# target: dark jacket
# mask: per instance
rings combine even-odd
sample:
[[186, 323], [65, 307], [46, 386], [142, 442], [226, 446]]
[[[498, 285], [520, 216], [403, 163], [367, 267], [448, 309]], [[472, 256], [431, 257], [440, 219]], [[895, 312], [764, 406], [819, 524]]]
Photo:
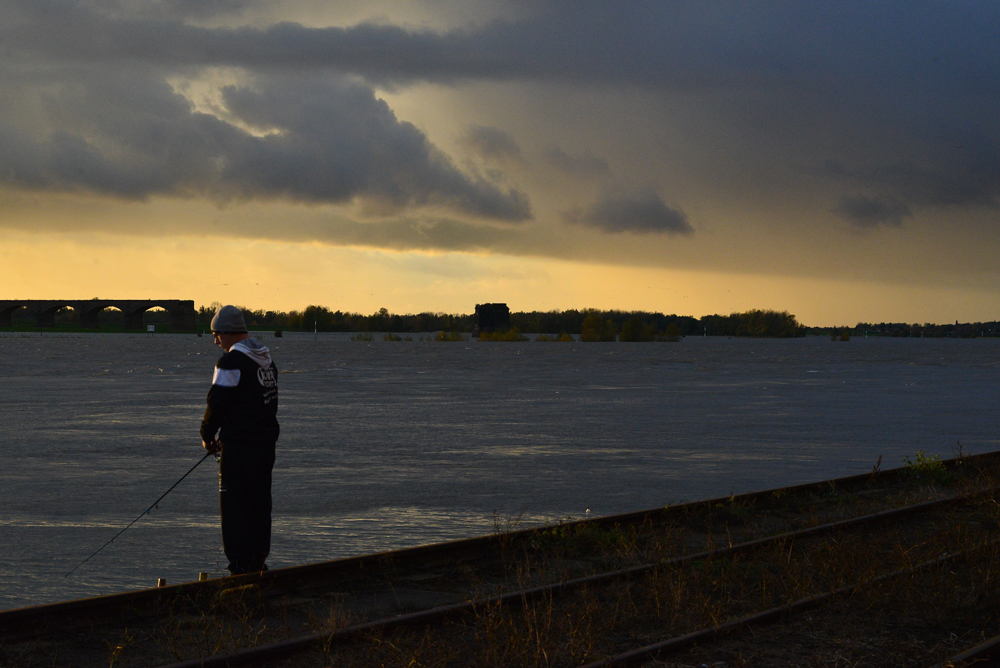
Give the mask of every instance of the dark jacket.
[[279, 436], [279, 427], [276, 417], [278, 406], [277, 368], [270, 358], [268, 349], [255, 339], [251, 338], [237, 343], [217, 361], [213, 382], [207, 398], [207, 408], [202, 421], [201, 434], [203, 440], [209, 442], [217, 435], [224, 444], [249, 443], [273, 444]]

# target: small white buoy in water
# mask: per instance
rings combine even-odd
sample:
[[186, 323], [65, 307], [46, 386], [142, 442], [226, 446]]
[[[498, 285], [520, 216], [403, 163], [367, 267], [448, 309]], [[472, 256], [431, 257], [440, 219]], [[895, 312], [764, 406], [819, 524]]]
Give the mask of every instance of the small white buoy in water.
[[588, 506], [585, 511], [585, 514], [589, 515], [590, 514], [590, 510], [589, 506]]
[[158, 578], [157, 585], [157, 587], [165, 587], [166, 585], [166, 579], [164, 578]]

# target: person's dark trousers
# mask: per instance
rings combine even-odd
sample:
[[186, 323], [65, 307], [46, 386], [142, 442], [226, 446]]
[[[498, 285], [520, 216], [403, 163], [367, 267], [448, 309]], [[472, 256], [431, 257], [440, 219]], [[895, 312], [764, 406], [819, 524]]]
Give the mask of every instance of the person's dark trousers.
[[220, 508], [224, 550], [229, 562], [228, 569], [234, 574], [266, 570], [265, 562], [270, 548], [271, 516], [271, 480], [275, 454], [275, 443], [224, 443], [220, 468]]

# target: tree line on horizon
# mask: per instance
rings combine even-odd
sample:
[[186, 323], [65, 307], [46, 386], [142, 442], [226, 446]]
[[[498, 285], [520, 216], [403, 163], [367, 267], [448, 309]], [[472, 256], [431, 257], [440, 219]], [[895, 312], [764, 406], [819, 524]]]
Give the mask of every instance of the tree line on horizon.
[[[852, 329], [852, 334], [858, 335], [900, 337], [917, 337], [940, 338], [944, 337], [959, 338], [975, 338], [1000, 336], [1000, 322], [983, 322], [961, 323], [957, 321], [953, 324], [917, 323], [872, 323], [860, 322]], [[823, 328], [825, 333], [830, 328]]]
[[[510, 326], [518, 331], [552, 335], [569, 334], [596, 341], [649, 341], [699, 335], [720, 336], [790, 337], [805, 335], [806, 330], [791, 313], [768, 310], [754, 310], [726, 315], [710, 315], [699, 318], [657, 312], [585, 309], [571, 309], [563, 311], [510, 312]], [[442, 313], [394, 314], [383, 308], [371, 315], [341, 311], [311, 304], [301, 311], [267, 311], [242, 308], [248, 327], [256, 329], [278, 329], [291, 331], [420, 333], [441, 331], [471, 333], [475, 324], [475, 314], [450, 314]], [[220, 304], [199, 307], [196, 317], [197, 327], [206, 330]]]
[[[758, 309], [726, 315], [684, 316], [656, 312], [588, 309], [564, 311], [511, 312], [510, 318], [511, 329], [548, 336], [544, 340], [558, 340], [561, 335], [576, 336], [585, 341], [636, 341], [675, 340], [684, 336], [792, 337], [812, 335], [954, 338], [1000, 337], [1000, 321], [945, 324], [928, 323], [860, 322], [853, 326], [818, 327], [804, 326], [789, 312]], [[249, 327], [260, 330], [314, 331], [368, 333], [377, 332], [406, 333], [449, 332], [467, 334], [474, 330], [475, 316], [471, 314], [424, 313], [400, 315], [383, 308], [371, 315], [331, 310], [323, 306], [311, 305], [301, 311], [256, 310], [242, 307]], [[222, 305], [217, 302], [196, 309], [196, 328], [207, 332], [213, 315]], [[169, 313], [161, 309], [153, 309], [144, 314], [142, 322], [169, 330]], [[79, 327], [78, 316], [71, 308], [62, 308], [55, 314], [55, 325], [62, 327]], [[113, 328], [124, 326], [124, 314], [114, 309], [106, 309], [100, 316], [101, 326]], [[34, 321], [23, 308], [12, 314], [13, 329], [33, 329]]]
[[[722, 336], [786, 338], [813, 335], [849, 334], [853, 336], [920, 337], [940, 338], [944, 337], [967, 338], [1000, 336], [1000, 321], [946, 324], [924, 323], [874, 323], [860, 322], [853, 326], [815, 327], [801, 325], [794, 315], [786, 311], [756, 309], [724, 315], [716, 314], [698, 317], [645, 311], [570, 309], [566, 310], [510, 312], [510, 328], [524, 332], [551, 335], [569, 334], [593, 341], [642, 341], [665, 340], [687, 336]], [[249, 328], [333, 332], [389, 332], [404, 333], [449, 332], [472, 333], [475, 322], [475, 314], [454, 314], [426, 312], [415, 314], [394, 314], [383, 308], [371, 315], [329, 309], [323, 306], [311, 305], [300, 311], [268, 311], [243, 308]], [[207, 329], [220, 303], [198, 308], [196, 319], [199, 328]]]

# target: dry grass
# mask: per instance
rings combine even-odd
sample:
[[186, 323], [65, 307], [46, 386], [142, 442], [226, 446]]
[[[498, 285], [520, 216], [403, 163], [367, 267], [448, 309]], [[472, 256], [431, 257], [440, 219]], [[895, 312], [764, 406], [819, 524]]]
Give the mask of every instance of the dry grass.
[[[842, 587], [874, 581], [886, 573], [907, 569], [946, 553], [972, 549], [973, 555], [941, 568], [862, 586], [848, 599], [811, 613], [810, 642], [785, 643], [782, 652], [768, 651], [767, 632], [775, 643], [783, 629], [803, 628], [801, 619], [767, 629], [761, 639], [723, 640], [719, 650], [724, 665], [911, 666], [930, 657], [941, 658], [982, 636], [981, 620], [995, 619], [989, 604], [1000, 594], [995, 573], [1000, 563], [996, 548], [975, 550], [986, 540], [1000, 538], [1000, 504], [991, 496], [970, 507], [943, 512], [930, 519], [897, 521], [891, 525], [870, 526], [796, 543], [781, 541], [751, 555], [700, 560], [687, 565], [659, 568], [642, 577], [576, 591], [566, 596], [528, 601], [519, 608], [484, 605], [461, 624], [381, 635], [377, 647], [393, 649], [372, 653], [372, 646], [364, 642], [330, 652], [327, 665], [432, 666], [510, 666], [525, 667], [574, 666]], [[650, 540], [649, 527], [604, 531], [590, 527], [555, 527], [539, 534], [534, 544], [520, 552], [516, 570], [518, 586], [534, 584], [552, 571], [563, 576], [562, 564], [584, 556], [606, 565], [627, 564], [654, 557], [665, 558], [676, 553], [678, 527], [662, 528], [662, 540]], [[742, 536], [763, 533], [754, 510], [731, 503], [716, 509], [704, 537], [707, 544], [729, 543], [734, 524]], [[933, 498], [942, 492], [924, 484], [928, 476], [914, 472], [913, 482], [891, 498], [895, 501]], [[990, 470], [951, 480], [958, 487], [977, 489], [996, 481]], [[853, 510], [873, 511], [865, 496], [845, 495], [836, 499], [829, 499]], [[830, 508], [809, 515], [809, 524], [829, 520]], [[703, 650], [687, 657], [702, 665], [713, 665]]]
[[[705, 561], [690, 569], [661, 569], [644, 578], [606, 587], [578, 590], [565, 597], [536, 599], [517, 609], [492, 604], [479, 607], [472, 619], [438, 628], [380, 634], [374, 644], [369, 640], [330, 651], [325, 666], [450, 666], [574, 666], [782, 604], [838, 586], [867, 581], [896, 568], [914, 565], [914, 551], [894, 542], [897, 537], [887, 534], [882, 545], [846, 550], [844, 542], [822, 541], [809, 550], [782, 552], [778, 547], [749, 561]], [[830, 609], [811, 613], [804, 628], [802, 619], [763, 630], [764, 636], [726, 640], [714, 652], [702, 649], [689, 657], [709, 666], [721, 659], [727, 665], [841, 665], [864, 666], [913, 665], [913, 661], [944, 656], [983, 634], [979, 623], [995, 624], [998, 555], [995, 549], [948, 567], [863, 587], [848, 600], [836, 602]], [[920, 546], [926, 551], [976, 545], [980, 540], [967, 531], [947, 531]], [[794, 643], [784, 642], [780, 663], [761, 662], [775, 651], [770, 645], [790, 629], [810, 629]]]

